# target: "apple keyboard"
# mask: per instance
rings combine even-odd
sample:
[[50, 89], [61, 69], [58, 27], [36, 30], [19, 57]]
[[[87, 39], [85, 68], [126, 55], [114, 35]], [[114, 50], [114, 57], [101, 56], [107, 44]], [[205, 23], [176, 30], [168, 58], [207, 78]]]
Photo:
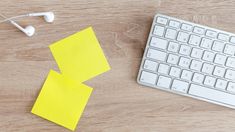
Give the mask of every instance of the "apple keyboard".
[[179, 19], [171, 17], [165, 15], [157, 14], [154, 18], [140, 68], [137, 80], [138, 83], [147, 86], [190, 97], [202, 100], [235, 109], [235, 38], [235, 34], [208, 27]]

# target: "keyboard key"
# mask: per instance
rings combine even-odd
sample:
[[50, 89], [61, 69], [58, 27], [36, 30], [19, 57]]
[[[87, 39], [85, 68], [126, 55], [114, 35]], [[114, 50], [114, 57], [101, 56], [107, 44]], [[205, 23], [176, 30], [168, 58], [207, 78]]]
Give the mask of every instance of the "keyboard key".
[[214, 75], [221, 77], [223, 77], [225, 73], [225, 69], [223, 67], [215, 66], [215, 68], [213, 74]]
[[224, 49], [224, 53], [230, 55], [234, 55], [235, 53], [235, 45], [226, 44]]
[[165, 25], [167, 24], [167, 18], [161, 17], [157, 17], [157, 23]]
[[167, 47], [168, 41], [167, 40], [156, 37], [152, 37], [150, 42], [150, 46], [151, 46], [161, 49], [165, 50]]
[[193, 32], [199, 34], [204, 34], [205, 30], [204, 28], [198, 27], [194, 27]]
[[188, 24], [183, 23], [181, 26], [181, 29], [187, 31], [192, 31], [192, 26]]
[[189, 85], [189, 83], [184, 81], [178, 80], [174, 80], [172, 84], [172, 88], [171, 86], [172, 90], [184, 93], [187, 93]]
[[217, 79], [217, 81], [215, 87], [219, 89], [225, 90], [227, 85], [227, 81], [219, 79]]
[[224, 65], [227, 58], [226, 56], [220, 54], [216, 54], [214, 62], [218, 64]]
[[157, 75], [149, 72], [143, 71], [141, 74], [140, 81], [146, 83], [150, 84], [155, 85], [157, 77]]
[[174, 42], [169, 42], [168, 49], [168, 51], [175, 52], [177, 52], [179, 48], [179, 44]]
[[179, 32], [177, 38], [178, 41], [182, 42], [187, 43], [189, 36], [189, 34], [184, 32]]
[[200, 36], [194, 35], [190, 35], [189, 44], [195, 45], [198, 46], [200, 44], [201, 38]]
[[218, 39], [221, 40], [225, 41], [229, 41], [229, 35], [221, 33], [218, 34]]
[[226, 72], [225, 77], [225, 78], [233, 80], [235, 80], [235, 70], [228, 69]]
[[209, 74], [213, 74], [212, 73], [214, 69], [214, 66], [210, 64], [206, 63], [204, 63], [202, 68], [202, 72]]
[[181, 78], [186, 80], [189, 81], [191, 80], [193, 73], [192, 72], [187, 70], [183, 70], [181, 76]]
[[193, 60], [192, 61], [190, 67], [190, 69], [197, 70], [195, 71], [200, 71], [202, 67], [202, 62], [201, 61]]
[[164, 74], [168, 74], [169, 70], [170, 66], [169, 68], [169, 65], [164, 64], [160, 64], [158, 70], [158, 72]]
[[171, 78], [163, 76], [159, 76], [157, 84], [157, 86], [164, 88], [165, 88], [169, 89], [171, 84]]
[[212, 50], [219, 52], [222, 52], [224, 48], [225, 44], [221, 42], [217, 41], [214, 41], [212, 48]]
[[230, 42], [235, 43], [235, 37], [233, 35], [230, 39]]
[[169, 26], [171, 27], [178, 28], [180, 26], [180, 22], [172, 20], [169, 21]]
[[203, 50], [197, 48], [193, 48], [191, 53], [191, 57], [198, 58], [199, 60], [202, 56], [203, 52]]
[[165, 28], [161, 26], [156, 25], [154, 29], [153, 34], [159, 36], [163, 36]]
[[206, 76], [204, 82], [204, 84], [212, 87], [215, 85], [216, 79], [216, 78], [210, 76]]
[[153, 61], [147, 60], [145, 60], [144, 65], [144, 69], [151, 70], [152, 71], [156, 71], [158, 65], [159, 64]]
[[229, 82], [228, 85], [227, 90], [231, 92], [234, 92], [235, 94], [235, 83], [233, 82]]
[[217, 32], [216, 31], [208, 30], [206, 32], [206, 36], [214, 38], [217, 36]]
[[235, 58], [231, 57], [228, 57], [226, 64], [226, 66], [233, 68], [235, 68]]
[[169, 54], [168, 57], [167, 62], [171, 64], [177, 64], [179, 59], [179, 56], [171, 54]]
[[176, 67], [171, 67], [170, 74], [168, 75], [175, 77], [179, 77], [181, 73], [181, 69]]
[[194, 73], [192, 81], [198, 83], [202, 84], [200, 83], [202, 83], [204, 79], [204, 75], [203, 75], [199, 73]]
[[152, 49], [150, 48], [147, 53], [147, 57], [153, 59], [161, 61], [165, 61], [166, 59], [167, 54], [164, 52], [157, 50]]
[[199, 97], [210, 100], [215, 101], [226, 104], [229, 104], [235, 106], [235, 99], [234, 101], [235, 95], [227, 93], [213, 89], [204, 87], [199, 85], [191, 84], [190, 88], [188, 93], [194, 96]]
[[201, 45], [200, 45], [202, 48], [211, 49], [213, 41], [211, 39], [203, 38], [202, 37]]
[[179, 66], [186, 68], [188, 68], [190, 64], [190, 59], [184, 57], [180, 57]]
[[179, 53], [185, 55], [189, 55], [191, 51], [191, 48], [190, 47], [185, 45], [181, 45]]
[[177, 31], [173, 29], [169, 29], [169, 28], [166, 30], [165, 37], [171, 39], [175, 39], [177, 34]]
[[205, 51], [203, 55], [203, 58], [202, 59], [206, 61], [212, 62], [214, 59], [215, 54], [212, 52]]

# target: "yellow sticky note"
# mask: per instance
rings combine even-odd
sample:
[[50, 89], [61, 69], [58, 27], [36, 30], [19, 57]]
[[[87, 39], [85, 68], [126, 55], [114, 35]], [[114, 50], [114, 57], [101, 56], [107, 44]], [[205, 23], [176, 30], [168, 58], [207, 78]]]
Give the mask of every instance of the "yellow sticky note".
[[52, 70], [51, 70], [47, 78], [33, 107], [31, 112], [41, 117], [51, 121], [67, 128], [71, 130], [75, 130], [77, 124], [85, 107], [90, 96], [92, 91], [92, 88], [87, 86], [83, 84], [80, 84], [73, 80]]
[[55, 43], [51, 45], [50, 44], [50, 49], [55, 59], [62, 74], [67, 76], [79, 82], [82, 82], [92, 78], [110, 69], [110, 67], [104, 55], [97, 39], [91, 27], [88, 28], [72, 35]]

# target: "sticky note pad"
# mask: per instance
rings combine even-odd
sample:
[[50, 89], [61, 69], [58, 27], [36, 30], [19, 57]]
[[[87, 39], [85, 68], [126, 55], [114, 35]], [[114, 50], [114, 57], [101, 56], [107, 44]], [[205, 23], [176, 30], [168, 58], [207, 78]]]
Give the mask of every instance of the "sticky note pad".
[[81, 115], [84, 109], [91, 94], [92, 90], [92, 88], [87, 86], [83, 84], [80, 84], [73, 80], [52, 70], [51, 70], [45, 82], [35, 103], [33, 107], [31, 112], [41, 117], [51, 121], [67, 128], [71, 130], [75, 130], [76, 126]]
[[110, 69], [110, 67], [105, 57], [93, 30], [90, 26], [89, 28], [83, 30], [70, 36], [59, 41], [54, 43], [55, 44], [50, 45], [50, 49], [55, 59], [62, 74], [67, 76], [79, 82], [82, 82], [92, 78]]

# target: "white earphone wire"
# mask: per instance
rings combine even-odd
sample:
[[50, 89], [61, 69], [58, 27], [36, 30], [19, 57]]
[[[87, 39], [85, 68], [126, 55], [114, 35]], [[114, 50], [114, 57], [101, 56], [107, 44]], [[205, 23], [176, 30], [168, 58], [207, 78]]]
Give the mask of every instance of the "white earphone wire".
[[5, 19], [6, 19], [6, 16], [0, 13], [0, 16]]
[[19, 18], [22, 18], [28, 16], [28, 14], [15, 16], [8, 18], [4, 15], [2, 14], [0, 14], [1, 17], [6, 18], [4, 20], [0, 21], [0, 23], [3, 23], [8, 21], [11, 20]]

